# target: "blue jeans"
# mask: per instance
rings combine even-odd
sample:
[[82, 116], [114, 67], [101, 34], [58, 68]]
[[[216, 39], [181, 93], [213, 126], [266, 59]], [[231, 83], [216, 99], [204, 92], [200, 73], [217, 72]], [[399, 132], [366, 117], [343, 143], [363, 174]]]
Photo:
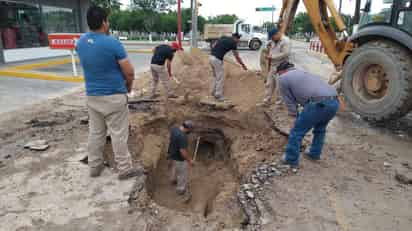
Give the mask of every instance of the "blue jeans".
[[304, 105], [304, 109], [298, 116], [296, 119], [295, 124], [290, 133], [287, 146], [286, 147], [285, 160], [288, 164], [293, 165], [298, 165], [301, 146], [302, 141], [307, 132], [309, 132], [313, 127], [313, 139], [312, 144], [309, 155], [314, 159], [320, 159], [320, 155], [321, 155], [326, 133], [326, 128], [328, 124], [333, 118], [336, 114], [339, 107], [339, 103], [337, 99], [332, 99], [328, 100], [324, 100], [319, 102], [310, 102]]

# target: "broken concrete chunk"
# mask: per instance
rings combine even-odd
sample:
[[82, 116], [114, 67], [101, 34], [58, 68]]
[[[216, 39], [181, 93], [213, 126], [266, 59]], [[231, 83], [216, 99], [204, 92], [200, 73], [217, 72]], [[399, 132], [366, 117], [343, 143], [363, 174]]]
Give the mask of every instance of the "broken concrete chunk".
[[220, 102], [218, 102], [212, 99], [208, 98], [204, 99], [201, 99], [199, 103], [202, 106], [208, 106], [212, 109], [217, 110], [228, 110], [234, 107], [235, 105], [231, 103], [226, 101]]
[[403, 169], [397, 169], [395, 174], [395, 178], [399, 183], [404, 184], [412, 184], [412, 172], [411, 170], [406, 168], [401, 168]]
[[85, 117], [80, 118], [80, 124], [83, 125], [87, 125], [89, 122], [89, 117], [87, 116], [83, 116]]
[[30, 142], [25, 145], [24, 144], [24, 148], [37, 151], [43, 151], [48, 149], [49, 147], [46, 140], [35, 140]]
[[393, 165], [388, 162], [384, 162], [384, 164], [383, 164], [385, 168], [388, 168], [392, 166]]
[[255, 197], [253, 193], [250, 191], [246, 191], [246, 194], [248, 198], [253, 199]]

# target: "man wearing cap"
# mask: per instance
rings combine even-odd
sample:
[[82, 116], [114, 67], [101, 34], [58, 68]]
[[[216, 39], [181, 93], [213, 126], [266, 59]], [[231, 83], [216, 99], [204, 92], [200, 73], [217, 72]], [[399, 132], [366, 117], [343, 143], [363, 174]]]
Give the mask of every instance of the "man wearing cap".
[[225, 101], [224, 94], [224, 66], [223, 60], [225, 55], [230, 51], [232, 51], [235, 58], [237, 62], [241, 65], [244, 70], [248, 70], [246, 66], [241, 59], [237, 50], [237, 46], [240, 41], [241, 36], [237, 33], [233, 33], [231, 37], [223, 37], [219, 39], [213, 47], [211, 53], [209, 60], [212, 67], [213, 73], [214, 78], [212, 87], [211, 94], [217, 101]]
[[[336, 89], [332, 86], [323, 81], [320, 77], [294, 68], [294, 65], [284, 60], [278, 67], [277, 71], [279, 75], [279, 87], [281, 95], [288, 108], [289, 115], [296, 118], [295, 124], [290, 133], [284, 157], [281, 162], [293, 166], [298, 166], [301, 146], [301, 143], [306, 133], [313, 129], [313, 141], [309, 152], [304, 154], [307, 159], [315, 161], [320, 159], [325, 138], [326, 133], [326, 129], [329, 123], [335, 116], [338, 110], [339, 106]], [[304, 106], [302, 112], [298, 113], [298, 105]]]
[[268, 38], [269, 40], [268, 45], [269, 53], [267, 57], [269, 65], [269, 72], [266, 79], [266, 85], [265, 96], [263, 102], [263, 106], [269, 106], [272, 100], [273, 94], [276, 90], [276, 81], [277, 75], [276, 70], [279, 64], [284, 61], [288, 61], [291, 50], [290, 42], [289, 38], [275, 28], [274, 28], [268, 32]]
[[176, 184], [176, 190], [177, 194], [182, 195], [191, 195], [187, 188], [188, 178], [188, 174], [189, 168], [191, 168], [193, 164], [187, 148], [188, 148], [188, 134], [192, 131], [194, 126], [192, 121], [185, 121], [178, 127], [173, 127], [170, 132], [170, 140], [168, 150], [168, 156], [172, 161], [171, 183]]
[[[181, 50], [180, 45], [176, 42], [174, 42], [170, 45], [160, 45], [154, 48], [154, 54], [151, 61], [151, 70], [152, 74], [151, 87], [151, 93], [150, 98], [155, 98], [158, 84], [159, 80], [162, 82], [166, 92], [168, 98], [174, 98], [178, 97], [172, 91], [169, 80], [172, 78], [172, 74], [171, 63], [173, 59], [174, 55], [177, 50]], [[166, 63], [167, 71], [164, 66]]]

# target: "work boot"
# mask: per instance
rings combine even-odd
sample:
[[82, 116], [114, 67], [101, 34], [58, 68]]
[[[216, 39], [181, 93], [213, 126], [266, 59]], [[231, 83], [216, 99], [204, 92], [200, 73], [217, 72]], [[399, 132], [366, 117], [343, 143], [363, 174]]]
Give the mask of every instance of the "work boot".
[[103, 171], [105, 166], [102, 164], [99, 165], [95, 167], [90, 167], [89, 172], [90, 170], [90, 177], [95, 178], [100, 176]]
[[158, 94], [153, 94], [149, 96], [149, 99], [155, 99], [161, 95]]
[[192, 197], [190, 192], [187, 188], [186, 190], [182, 191], [177, 190], [177, 194], [181, 197], [184, 203], [188, 203], [191, 199], [191, 197]]
[[215, 97], [217, 96], [214, 97], [217, 102], [224, 102], [227, 100], [223, 97]]
[[288, 166], [292, 169], [297, 169], [298, 167], [298, 165], [289, 163], [289, 162], [284, 159], [284, 157], [283, 157], [278, 161], [278, 165], [283, 166]]
[[145, 173], [144, 169], [143, 168], [139, 168], [133, 167], [126, 170], [120, 172], [118, 176], [118, 179], [121, 180], [126, 180], [133, 177], [139, 176]]
[[308, 152], [305, 152], [303, 155], [304, 158], [313, 162], [318, 162], [320, 159], [320, 157], [314, 158], [316, 157], [310, 156], [312, 155]]

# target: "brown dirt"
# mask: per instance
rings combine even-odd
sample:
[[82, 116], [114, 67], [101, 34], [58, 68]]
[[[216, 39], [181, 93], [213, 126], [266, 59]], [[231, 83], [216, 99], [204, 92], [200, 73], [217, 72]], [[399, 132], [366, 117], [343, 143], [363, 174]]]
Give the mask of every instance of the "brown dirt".
[[[253, 72], [245, 72], [238, 66], [230, 62], [225, 62], [225, 97], [236, 106], [228, 110], [214, 110], [198, 103], [203, 99], [207, 99], [212, 79], [212, 74], [207, 55], [200, 53], [189, 54], [185, 53], [178, 53], [173, 64], [174, 74], [181, 84], [174, 84], [177, 93], [181, 98], [174, 100], [166, 100], [162, 96], [160, 102], [153, 103], [150, 111], [135, 111], [131, 114], [130, 119], [133, 129], [132, 135], [143, 141], [133, 148], [134, 153], [141, 153], [136, 156], [136, 161], [142, 163], [150, 172], [146, 181], [147, 191], [147, 196], [166, 210], [201, 215], [208, 221], [221, 227], [232, 228], [239, 228], [245, 220], [243, 213], [237, 202], [236, 193], [239, 188], [239, 181], [247, 174], [249, 170], [259, 162], [277, 159], [286, 141], [285, 137], [274, 132], [265, 118], [261, 108], [256, 107], [257, 103], [261, 101], [263, 92], [263, 80]], [[179, 124], [186, 119], [190, 119], [195, 122], [196, 128], [193, 134], [189, 136], [190, 152], [194, 152], [196, 140], [201, 137], [200, 147], [196, 164], [190, 172], [190, 187], [192, 194], [192, 200], [188, 203], [184, 203], [176, 193], [173, 186], [169, 181], [169, 163], [166, 159], [166, 150], [168, 143], [168, 133], [170, 128]], [[146, 72], [136, 84], [140, 89], [148, 89], [151, 76]], [[137, 206], [141, 209], [147, 202], [141, 203]], [[144, 97], [146, 90], [137, 94]], [[231, 212], [227, 213], [229, 207]]]
[[[229, 110], [215, 110], [210, 107], [199, 105], [199, 101], [208, 95], [211, 75], [206, 55], [198, 54], [193, 55], [179, 54], [174, 64], [175, 75], [182, 83], [182, 87], [177, 86], [177, 91], [182, 97], [188, 91], [187, 98], [143, 104], [130, 112], [131, 134], [129, 143], [135, 162], [144, 165], [149, 171], [149, 175], [126, 182], [119, 182], [111, 169], [105, 169], [101, 178], [89, 179], [87, 166], [80, 163], [79, 159], [87, 155], [87, 125], [81, 124], [81, 118], [87, 115], [83, 93], [77, 93], [28, 107], [18, 112], [2, 114], [0, 121], [0, 216], [1, 230], [96, 230], [193, 231], [239, 230], [248, 220], [240, 206], [239, 187], [242, 191], [246, 186], [245, 178], [250, 179], [265, 162], [271, 162], [280, 156], [286, 139], [271, 129], [260, 108], [254, 106], [260, 101], [263, 90], [263, 81], [253, 73], [243, 71], [230, 63], [226, 63], [226, 95], [236, 106]], [[396, 173], [412, 163], [410, 152], [412, 145], [410, 139], [372, 128], [348, 115], [340, 115], [332, 122], [328, 132], [328, 138], [320, 164], [303, 159], [299, 171], [295, 174], [272, 178], [254, 191], [262, 230], [380, 230], [408, 230], [411, 225], [412, 187], [396, 180]], [[199, 135], [203, 138], [199, 163], [193, 170], [191, 181], [194, 194], [201, 195], [205, 192], [208, 196], [200, 198], [196, 195], [189, 205], [179, 203], [173, 189], [165, 180], [168, 174], [165, 156], [170, 126], [179, 124], [185, 119], [193, 119], [199, 127], [190, 137], [191, 148]], [[284, 106], [276, 106], [269, 112], [276, 124], [285, 130], [292, 122], [287, 120]], [[51, 146], [46, 152], [35, 152], [22, 148], [26, 142], [44, 138]], [[213, 129], [218, 129], [224, 135], [223, 152], [214, 150], [214, 158], [207, 158], [211, 145], [219, 146]], [[145, 72], [136, 84], [136, 90], [143, 94], [148, 88], [149, 74]], [[308, 67], [324, 69], [320, 63], [309, 62]], [[108, 144], [106, 152], [110, 158], [111, 151]], [[306, 59], [308, 55], [304, 54], [295, 57]]]

